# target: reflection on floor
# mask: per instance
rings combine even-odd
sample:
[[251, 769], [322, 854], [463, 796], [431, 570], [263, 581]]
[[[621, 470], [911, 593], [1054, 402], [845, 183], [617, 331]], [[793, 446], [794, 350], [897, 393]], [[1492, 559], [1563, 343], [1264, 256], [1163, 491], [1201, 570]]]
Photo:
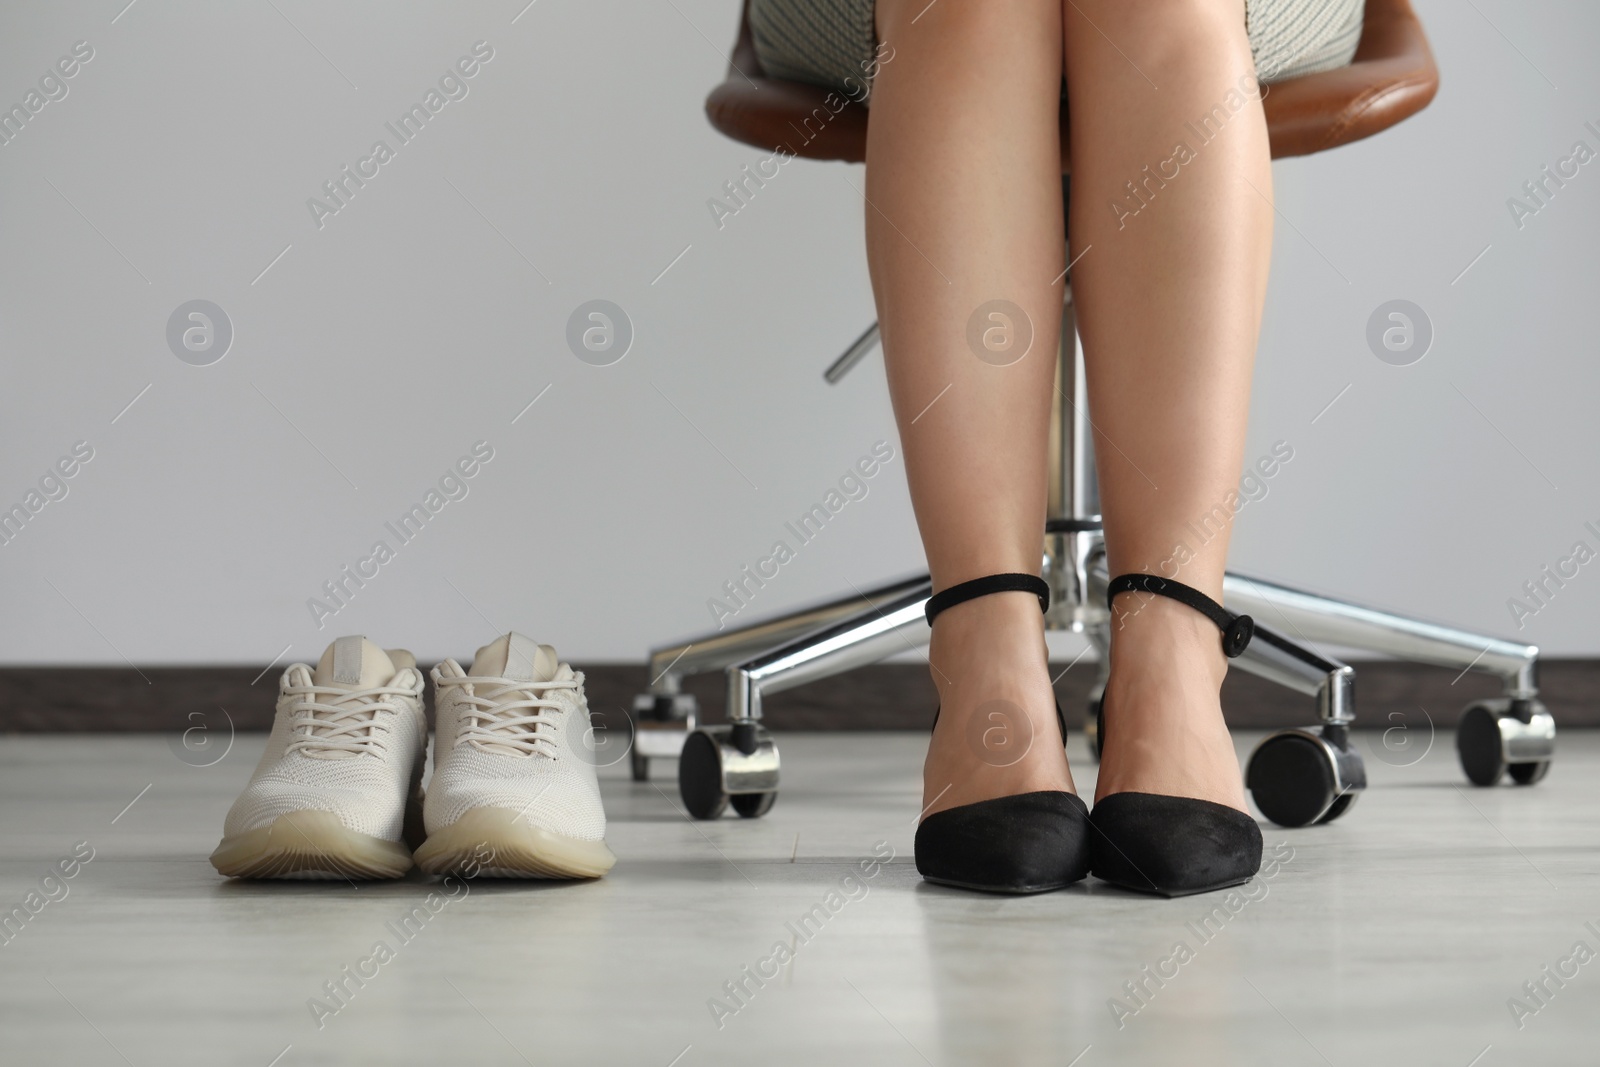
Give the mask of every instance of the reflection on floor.
[[[1002, 1064], [1007, 1065], [1594, 1064], [1600, 996], [1600, 733], [1566, 732], [1550, 777], [1536, 787], [1475, 790], [1464, 783], [1447, 733], [1420, 760], [1365, 745], [1373, 788], [1338, 824], [1294, 832], [1264, 827], [1271, 867], [1241, 895], [1154, 901], [1093, 884], [1034, 898], [996, 899], [922, 885], [910, 860], [924, 737], [906, 734], [816, 734], [781, 737], [784, 789], [767, 818], [694, 825], [681, 815], [670, 763], [650, 785], [627, 781], [625, 763], [602, 772], [617, 868], [599, 884], [437, 883], [414, 876], [394, 883], [227, 884], [205, 863], [228, 805], [252, 767], [263, 738], [243, 735], [214, 767], [189, 766], [164, 737], [0, 738], [0, 919], [10, 912], [0, 939], [1, 1060], [9, 1064], [609, 1064]], [[1074, 738], [1079, 788], [1092, 793], [1093, 768]]]

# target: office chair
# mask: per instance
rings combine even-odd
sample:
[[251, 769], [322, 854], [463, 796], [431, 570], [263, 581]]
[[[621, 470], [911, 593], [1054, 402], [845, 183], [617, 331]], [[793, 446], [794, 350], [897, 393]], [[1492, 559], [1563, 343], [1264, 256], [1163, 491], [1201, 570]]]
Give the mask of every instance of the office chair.
[[[1236, 664], [1245, 670], [1315, 699], [1318, 724], [1274, 733], [1262, 740], [1249, 759], [1245, 781], [1261, 814], [1284, 827], [1328, 822], [1347, 812], [1366, 784], [1364, 763], [1348, 737], [1354, 717], [1354, 668], [1310, 647], [1313, 641], [1379, 652], [1405, 660], [1497, 674], [1505, 684], [1503, 697], [1470, 703], [1458, 723], [1457, 742], [1461, 765], [1471, 782], [1488, 787], [1507, 775], [1521, 785], [1543, 778], [1554, 754], [1555, 722], [1537, 698], [1537, 647], [1480, 635], [1229, 573], [1223, 594], [1229, 609], [1255, 617], [1256, 638]], [[718, 818], [730, 804], [743, 817], [767, 813], [776, 798], [780, 765], [775, 739], [761, 724], [762, 696], [878, 661], [930, 638], [923, 610], [932, 588], [926, 574], [755, 624], [657, 648], [649, 656], [650, 689], [634, 701], [633, 777], [646, 780], [651, 759], [679, 757], [679, 791], [691, 816]], [[1407, 0], [1367, 0], [1363, 33], [1352, 65], [1271, 84], [1264, 101], [1273, 158], [1320, 152], [1371, 136], [1421, 111], [1437, 93], [1438, 72], [1422, 27]], [[1070, 279], [1066, 289], [1052, 430], [1048, 520], [1043, 535], [1043, 575], [1052, 589], [1046, 628], [1083, 633], [1100, 656], [1086, 721], [1091, 753], [1097, 754], [1099, 700], [1110, 668], [1106, 570], [1080, 340], [1075, 330]], [[744, 144], [810, 159], [862, 162], [865, 155], [868, 109], [824, 88], [766, 77], [756, 56], [747, 5], [727, 77], [708, 97], [706, 109], [714, 128]], [[699, 725], [694, 697], [681, 691], [682, 677], [717, 670], [727, 672], [727, 724]], [[876, 323], [824, 372], [835, 384], [877, 344]]]

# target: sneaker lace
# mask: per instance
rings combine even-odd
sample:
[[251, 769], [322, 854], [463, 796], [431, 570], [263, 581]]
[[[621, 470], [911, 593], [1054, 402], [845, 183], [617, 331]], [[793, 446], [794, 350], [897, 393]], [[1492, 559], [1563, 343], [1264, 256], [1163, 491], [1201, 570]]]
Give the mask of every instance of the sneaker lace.
[[419, 699], [423, 690], [420, 676], [412, 686], [390, 685], [357, 690], [313, 684], [308, 680], [300, 684], [284, 684], [282, 693], [300, 698], [290, 712], [292, 736], [286, 751], [316, 755], [339, 751], [345, 752], [383, 754], [388, 748], [387, 736], [393, 726], [379, 713], [401, 711], [396, 701], [400, 697]]
[[580, 684], [577, 678], [546, 681], [525, 681], [492, 676], [474, 676], [446, 677], [435, 674], [436, 684], [446, 687], [471, 685], [475, 691], [459, 693], [457, 698], [466, 705], [458, 741], [469, 741], [479, 746], [489, 745], [504, 746], [527, 756], [538, 754], [553, 760], [560, 757], [556, 736], [564, 706], [552, 695], [559, 690], [576, 690]]

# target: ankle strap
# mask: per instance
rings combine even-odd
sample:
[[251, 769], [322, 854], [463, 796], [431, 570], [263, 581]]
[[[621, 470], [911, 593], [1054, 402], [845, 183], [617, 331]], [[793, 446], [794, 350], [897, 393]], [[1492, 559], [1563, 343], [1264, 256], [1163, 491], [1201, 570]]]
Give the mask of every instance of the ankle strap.
[[1235, 615], [1198, 590], [1177, 581], [1143, 573], [1128, 573], [1112, 579], [1108, 586], [1107, 599], [1108, 609], [1118, 594], [1131, 591], [1141, 591], [1174, 599], [1204, 614], [1214, 622], [1222, 632], [1222, 650], [1227, 658], [1236, 658], [1246, 649], [1254, 633], [1253, 619], [1247, 615]]
[[1036, 575], [1017, 573], [1006, 573], [982, 577], [957, 584], [931, 596], [926, 603], [925, 614], [930, 627], [937, 615], [949, 608], [972, 599], [996, 593], [1016, 591], [1033, 593], [1038, 597], [1042, 611], [1048, 612], [1050, 590], [1048, 584]]

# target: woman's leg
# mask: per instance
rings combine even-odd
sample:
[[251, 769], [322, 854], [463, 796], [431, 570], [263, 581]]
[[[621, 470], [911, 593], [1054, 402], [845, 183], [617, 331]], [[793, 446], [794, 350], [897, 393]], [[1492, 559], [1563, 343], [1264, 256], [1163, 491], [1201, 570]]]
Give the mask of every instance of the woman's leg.
[[[1062, 72], [1061, 0], [877, 0], [878, 35], [894, 52], [875, 78], [867, 150], [867, 245], [894, 407], [904, 448], [912, 497], [936, 590], [990, 573], [1040, 571], [1046, 500], [1046, 451], [1064, 263], [1059, 175], [1059, 95]], [[929, 659], [942, 706], [925, 765], [925, 814], [997, 796], [1072, 788], [1055, 718], [1038, 601], [1029, 593], [1003, 593], [966, 602], [941, 614], [934, 627]], [[992, 299], [1010, 301], [1031, 319], [1032, 349], [1015, 364], [999, 366], [1009, 355], [981, 358], [968, 344], [968, 319]]]
[[[1157, 4], [1113, 0], [1065, 0], [1063, 10], [1073, 171], [1071, 217], [1074, 297], [1085, 350], [1110, 571], [1162, 573], [1220, 600], [1229, 529], [1202, 543], [1191, 527], [1217, 514], [1240, 477], [1252, 364], [1268, 272], [1272, 218], [1269, 150], [1240, 0], [1166, 0]], [[1129, 594], [1117, 599], [1107, 700], [1107, 742], [1096, 797], [1130, 791], [1193, 797], [1245, 808], [1237, 760], [1221, 715], [1218, 692], [1226, 668], [1216, 627], [1198, 612], [1168, 599]]]
[[[1072, 115], [1074, 287], [1087, 354], [1111, 569], [1165, 572], [1219, 599], [1228, 534], [1199, 543], [1188, 527], [1223, 505], [1240, 472], [1250, 373], [1270, 250], [1270, 178], [1264, 119], [1248, 90], [1252, 68], [1239, 0], [1182, 0], [1143, 6], [1110, 0], [1066, 0], [1062, 22]], [[1039, 555], [1052, 346], [1057, 328], [1055, 278], [1061, 266], [1055, 186], [1057, 54], [1045, 43], [1054, 15], [1027, 1], [964, 5], [879, 0], [879, 33], [896, 51], [878, 76], [868, 151], [868, 242], [891, 382], [919, 521], [936, 588], [998, 571], [1035, 571]], [[1124, 597], [1114, 641], [1109, 742], [1098, 792], [1144, 791], [1211, 799], [1244, 809], [1241, 782], [1216, 695], [1225, 669], [1214, 627], [1182, 604]], [[1016, 708], [1013, 732], [1054, 739], [1040, 620], [1027, 594], [1003, 594], [969, 602], [940, 616], [929, 655], [944, 710], [924, 769], [928, 811], [1029, 789], [1071, 787], [1055, 744], [1036, 744], [1016, 763], [1001, 768], [974, 743], [997, 709]], [[981, 303], [1008, 298], [1033, 318], [1034, 358], [998, 368], [977, 358], [966, 345], [966, 320]]]

